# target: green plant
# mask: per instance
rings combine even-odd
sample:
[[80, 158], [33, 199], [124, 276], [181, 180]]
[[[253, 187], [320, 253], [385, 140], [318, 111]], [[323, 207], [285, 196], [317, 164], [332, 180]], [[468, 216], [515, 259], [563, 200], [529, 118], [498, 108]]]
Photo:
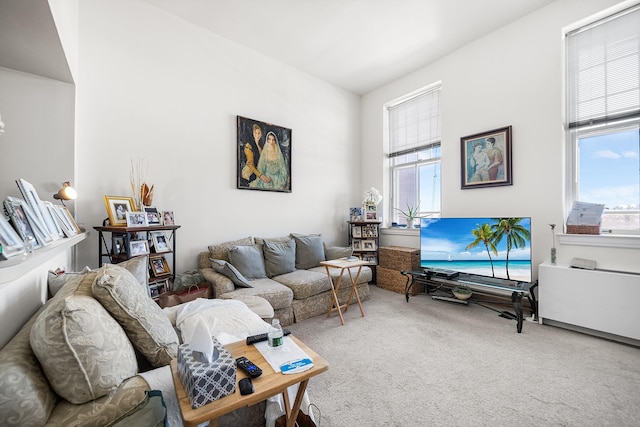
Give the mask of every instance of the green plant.
[[407, 203], [407, 207], [406, 211], [404, 211], [398, 208], [393, 208], [399, 212], [409, 220], [412, 220], [420, 217], [418, 208], [414, 208], [408, 204]]

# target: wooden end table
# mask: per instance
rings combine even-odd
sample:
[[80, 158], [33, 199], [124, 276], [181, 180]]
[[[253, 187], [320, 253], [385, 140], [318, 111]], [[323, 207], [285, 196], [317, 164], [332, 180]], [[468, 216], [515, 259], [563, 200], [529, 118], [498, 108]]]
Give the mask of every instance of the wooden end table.
[[[344, 311], [346, 312], [351, 302], [352, 297], [355, 295], [357, 303], [359, 306], [362, 317], [366, 316], [365, 315], [356, 287], [362, 268], [362, 266], [371, 264], [369, 262], [360, 260], [336, 259], [338, 260], [334, 260], [319, 262], [325, 267], [331, 288], [333, 300], [332, 304], [327, 314], [328, 319], [333, 311], [337, 311], [342, 324], [343, 326], [345, 324], [341, 309], [344, 307]], [[351, 282], [351, 290], [346, 304], [340, 305], [337, 294], [341, 286], [343, 276], [345, 268], [348, 272], [349, 278]], [[340, 273], [335, 284], [330, 272], [330, 268], [340, 269]], [[351, 268], [358, 267], [355, 279], [353, 277]]]
[[[328, 362], [296, 338], [290, 335], [288, 336], [307, 354], [311, 357], [314, 365], [310, 370], [297, 374], [288, 374], [276, 373], [254, 345], [248, 345], [243, 341], [232, 343], [225, 346], [235, 360], [242, 356], [246, 357], [262, 369], [263, 373], [260, 377], [252, 379], [255, 391], [251, 394], [244, 396], [240, 395], [238, 382], [248, 376], [238, 368], [236, 376], [236, 389], [234, 393], [195, 409], [192, 406], [178, 373], [177, 364], [177, 359], [173, 359], [170, 364], [177, 397], [182, 417], [185, 427], [194, 427], [208, 420], [211, 427], [216, 427], [219, 417], [239, 408], [256, 404], [274, 395], [282, 394], [284, 399], [286, 411], [287, 427], [293, 427], [299, 411], [304, 393], [311, 378], [328, 370]], [[300, 383], [293, 407], [291, 407], [287, 387]]]

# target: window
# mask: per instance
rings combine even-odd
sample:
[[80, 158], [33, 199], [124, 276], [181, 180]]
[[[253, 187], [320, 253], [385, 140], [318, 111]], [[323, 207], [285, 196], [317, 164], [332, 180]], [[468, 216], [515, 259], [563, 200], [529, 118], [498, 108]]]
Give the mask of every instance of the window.
[[388, 128], [389, 152], [388, 156], [389, 160], [391, 198], [390, 203], [392, 221], [401, 224], [406, 224], [408, 219], [397, 210], [407, 211], [409, 208], [418, 210], [417, 216], [439, 216], [441, 196], [441, 166], [440, 84], [437, 84], [391, 103], [386, 106]]
[[567, 119], [568, 163], [567, 209], [573, 201], [579, 201], [605, 204], [605, 210], [602, 220], [602, 230], [615, 233], [640, 234], [640, 5], [636, 5], [570, 32], [566, 34], [567, 72]]

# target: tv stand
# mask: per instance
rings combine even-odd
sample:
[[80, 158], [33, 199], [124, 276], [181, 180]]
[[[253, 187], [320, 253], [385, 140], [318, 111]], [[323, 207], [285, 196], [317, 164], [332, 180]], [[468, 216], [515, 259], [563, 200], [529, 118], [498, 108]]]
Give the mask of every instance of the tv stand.
[[[511, 294], [511, 301], [514, 307], [517, 324], [517, 332], [521, 334], [524, 318], [522, 304], [522, 299], [525, 295], [529, 300], [535, 317], [537, 308], [537, 304], [533, 290], [537, 285], [532, 285], [528, 283], [502, 279], [480, 277], [468, 274], [460, 274], [453, 278], [448, 278], [441, 275], [432, 273], [428, 270], [417, 270], [413, 271], [401, 271], [401, 274], [407, 277], [405, 288], [405, 297], [408, 304], [411, 289], [415, 283], [424, 285], [425, 291], [428, 294], [432, 291], [438, 290], [443, 288], [448, 289], [463, 285], [477, 291], [493, 291], [491, 295], [506, 295]], [[455, 298], [433, 295], [432, 299], [442, 300], [450, 302], [465, 303], [468, 301], [462, 301]]]

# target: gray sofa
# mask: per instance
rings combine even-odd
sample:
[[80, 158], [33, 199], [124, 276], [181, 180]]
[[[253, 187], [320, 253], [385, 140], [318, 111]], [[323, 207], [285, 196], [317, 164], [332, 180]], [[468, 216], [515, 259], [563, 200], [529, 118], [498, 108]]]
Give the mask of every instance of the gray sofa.
[[[320, 261], [342, 258], [351, 254], [351, 248], [337, 247], [326, 247], [320, 235], [291, 234], [287, 236], [272, 238], [256, 238], [250, 237], [208, 246], [208, 251], [200, 253], [198, 263], [201, 274], [210, 285], [214, 298], [236, 298], [245, 295], [252, 295], [264, 298], [272, 305], [276, 317], [284, 326], [326, 313], [333, 302], [325, 266], [320, 265]], [[356, 284], [361, 301], [369, 298], [369, 283], [372, 278], [372, 269], [364, 266]], [[346, 303], [351, 289], [348, 272], [345, 271], [341, 288], [337, 294], [340, 304]], [[335, 282], [340, 269], [329, 269]], [[352, 268], [354, 280], [357, 268]]]

